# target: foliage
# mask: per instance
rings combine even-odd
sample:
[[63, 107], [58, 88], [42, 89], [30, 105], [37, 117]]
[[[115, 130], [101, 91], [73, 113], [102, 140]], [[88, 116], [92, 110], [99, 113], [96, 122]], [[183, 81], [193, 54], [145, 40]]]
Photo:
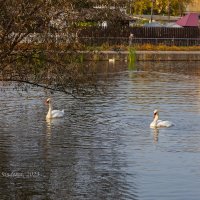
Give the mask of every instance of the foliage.
[[86, 8], [90, 8], [95, 4], [91, 1], [85, 0], [73, 0], [72, 2], [75, 8], [79, 9]]
[[151, 9], [153, 6], [154, 13], [157, 14], [163, 14], [178, 15], [182, 15], [186, 9], [186, 7], [190, 2], [191, 4], [193, 0], [134, 0], [131, 5], [134, 14], [151, 14]]

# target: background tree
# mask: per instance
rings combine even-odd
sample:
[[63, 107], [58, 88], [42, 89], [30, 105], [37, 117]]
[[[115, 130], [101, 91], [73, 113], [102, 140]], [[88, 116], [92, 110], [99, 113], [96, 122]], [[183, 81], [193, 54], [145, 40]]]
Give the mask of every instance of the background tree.
[[[168, 14], [169, 8], [170, 10], [170, 15], [182, 15], [186, 10], [187, 5], [190, 3], [192, 3], [193, 0], [156, 0], [155, 2], [154, 9], [154, 13], [157, 14]], [[151, 10], [152, 2], [151, 0], [134, 0], [132, 3], [132, 9], [134, 14], [150, 14]]]

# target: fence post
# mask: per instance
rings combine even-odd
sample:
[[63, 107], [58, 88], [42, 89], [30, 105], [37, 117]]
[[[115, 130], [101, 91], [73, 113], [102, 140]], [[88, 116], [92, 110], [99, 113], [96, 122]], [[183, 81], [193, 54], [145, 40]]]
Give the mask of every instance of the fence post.
[[129, 38], [129, 46], [131, 46], [132, 45], [133, 35], [134, 34], [130, 33]]

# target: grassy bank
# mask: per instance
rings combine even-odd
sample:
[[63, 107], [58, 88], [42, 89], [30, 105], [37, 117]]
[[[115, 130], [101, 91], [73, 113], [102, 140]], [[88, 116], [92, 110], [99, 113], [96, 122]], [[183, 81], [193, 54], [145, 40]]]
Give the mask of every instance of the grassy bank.
[[132, 48], [136, 51], [200, 51], [200, 46], [169, 46], [160, 44], [160, 45], [145, 44], [143, 45], [134, 45], [130, 46], [126, 45], [112, 45], [106, 44], [106, 43], [100, 46], [88, 46], [77, 43], [72, 45], [60, 44], [53, 45], [51, 44], [32, 44], [28, 43], [30, 44], [20, 44], [18, 45], [16, 50], [31, 50], [35, 49], [40, 50], [45, 50], [68, 51], [70, 50], [75, 51], [129, 51], [130, 48]]
[[[136, 45], [132, 46], [135, 50], [136, 51], [200, 51], [200, 46], [169, 46], [160, 44], [160, 45], [145, 44], [143, 45]], [[106, 44], [104, 44], [100, 46], [91, 46], [93, 47], [88, 46], [86, 47], [82, 46], [81, 49], [84, 50], [89, 50], [96, 51], [94, 50], [101, 51], [111, 51], [109, 50], [116, 51], [128, 51], [130, 49], [130, 46], [121, 45], [118, 45], [110, 46]]]

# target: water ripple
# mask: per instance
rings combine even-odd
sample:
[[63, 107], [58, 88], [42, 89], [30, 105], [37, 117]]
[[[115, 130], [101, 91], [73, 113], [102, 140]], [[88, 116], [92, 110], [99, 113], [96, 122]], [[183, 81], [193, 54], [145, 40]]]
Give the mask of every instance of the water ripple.
[[[193, 67], [194, 73], [188, 73], [188, 66], [180, 68], [181, 63], [167, 67], [163, 64], [162, 68], [149, 64], [149, 65], [139, 63], [138, 71], [126, 71], [109, 74], [107, 93], [103, 95], [78, 100], [58, 94], [52, 94], [55, 108], [64, 108], [66, 113], [64, 119], [46, 121], [45, 116], [48, 108], [44, 104], [44, 100], [48, 96], [45, 92], [38, 89], [32, 89], [28, 92], [17, 92], [8, 86], [4, 86], [4, 92], [1, 91], [0, 111], [0, 167], [1, 171], [0, 184], [3, 199], [15, 199], [15, 195], [22, 199], [23, 195], [30, 199], [119, 199], [148, 200], [160, 199], [165, 200], [190, 199], [194, 200], [199, 199], [200, 175], [199, 171], [200, 135], [199, 128], [200, 110], [199, 65]], [[167, 129], [150, 129], [149, 125], [152, 120], [154, 109], [160, 109], [160, 118], [174, 122], [177, 126]]]

